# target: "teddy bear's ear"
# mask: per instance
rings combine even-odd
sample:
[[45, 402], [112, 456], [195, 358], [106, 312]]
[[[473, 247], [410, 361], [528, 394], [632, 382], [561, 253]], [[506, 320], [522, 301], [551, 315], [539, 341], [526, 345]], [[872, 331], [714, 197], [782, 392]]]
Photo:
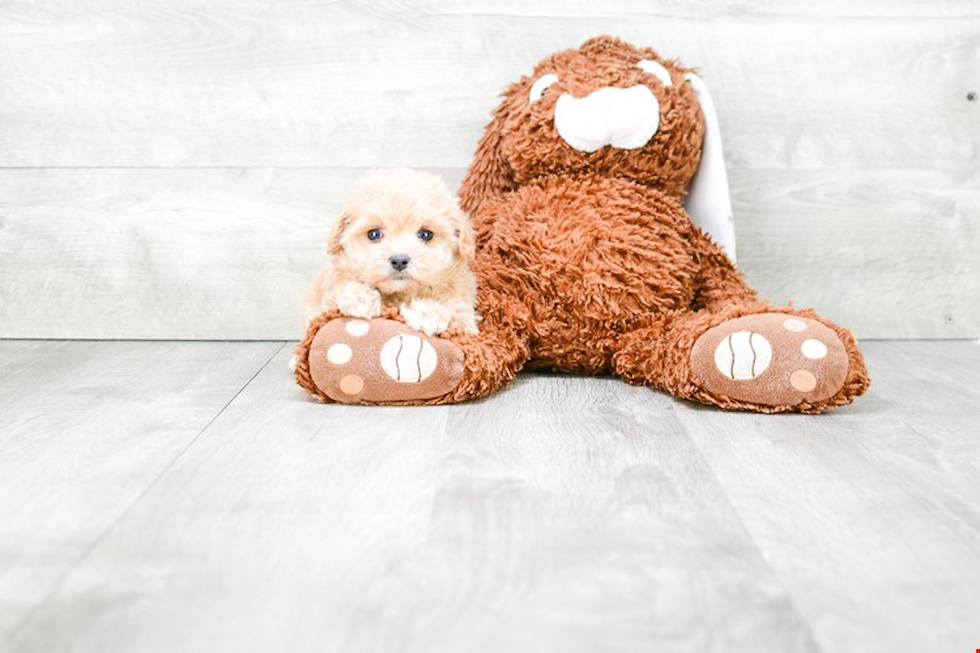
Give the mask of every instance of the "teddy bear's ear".
[[352, 219], [350, 215], [346, 213], [341, 213], [336, 219], [332, 227], [330, 234], [328, 238], [327, 251], [330, 256], [335, 256], [341, 253], [342, 249], [342, 238], [352, 223]]
[[689, 185], [684, 203], [685, 209], [694, 223], [707, 233], [717, 245], [721, 247], [734, 263], [736, 256], [735, 232], [728, 180], [723, 157], [720, 130], [713, 102], [707, 87], [703, 80], [692, 72], [685, 75], [697, 96], [704, 119], [705, 129], [699, 166]]
[[503, 154], [501, 144], [504, 128], [507, 117], [507, 108], [510, 98], [509, 92], [504, 100], [496, 109], [490, 122], [486, 127], [471, 163], [461, 185], [459, 194], [463, 210], [472, 215], [479, 206], [485, 202], [500, 196], [505, 192], [516, 188], [513, 172]]

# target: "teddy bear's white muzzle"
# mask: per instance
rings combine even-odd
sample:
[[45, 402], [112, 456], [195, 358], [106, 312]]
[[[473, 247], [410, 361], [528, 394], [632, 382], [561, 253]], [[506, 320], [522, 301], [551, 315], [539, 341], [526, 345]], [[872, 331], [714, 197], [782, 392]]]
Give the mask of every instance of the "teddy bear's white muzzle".
[[604, 87], [583, 98], [576, 98], [567, 93], [563, 94], [556, 103], [554, 116], [556, 128], [564, 141], [575, 150], [592, 153], [607, 145], [623, 149], [635, 149], [644, 146], [656, 133], [659, 126], [659, 103], [650, 89], [642, 84], [628, 88]]

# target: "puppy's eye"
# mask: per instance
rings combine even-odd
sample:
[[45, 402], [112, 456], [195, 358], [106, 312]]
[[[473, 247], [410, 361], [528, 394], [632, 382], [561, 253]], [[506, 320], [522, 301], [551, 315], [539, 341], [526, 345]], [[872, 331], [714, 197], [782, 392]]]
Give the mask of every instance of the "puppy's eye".
[[372, 241], [376, 241], [380, 240], [383, 236], [383, 231], [380, 229], [371, 229], [367, 234], [368, 239]]
[[670, 73], [663, 65], [656, 61], [652, 60], [641, 60], [637, 65], [645, 72], [652, 74], [658, 78], [662, 82], [665, 87], [672, 87], [672, 79]]
[[432, 231], [424, 229], [419, 230], [417, 235], [422, 241], [427, 242], [431, 241], [433, 239], [434, 235]]
[[529, 100], [532, 104], [541, 99], [549, 87], [559, 79], [557, 75], [552, 73], [544, 75], [536, 81], [532, 86], [529, 93]]

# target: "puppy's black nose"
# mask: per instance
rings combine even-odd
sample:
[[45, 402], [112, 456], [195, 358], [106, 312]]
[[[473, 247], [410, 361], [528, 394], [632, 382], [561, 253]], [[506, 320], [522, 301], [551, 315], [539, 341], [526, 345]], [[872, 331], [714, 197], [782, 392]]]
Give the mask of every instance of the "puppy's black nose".
[[389, 260], [391, 267], [397, 271], [403, 271], [408, 265], [410, 261], [410, 256], [403, 254], [394, 254], [390, 256]]

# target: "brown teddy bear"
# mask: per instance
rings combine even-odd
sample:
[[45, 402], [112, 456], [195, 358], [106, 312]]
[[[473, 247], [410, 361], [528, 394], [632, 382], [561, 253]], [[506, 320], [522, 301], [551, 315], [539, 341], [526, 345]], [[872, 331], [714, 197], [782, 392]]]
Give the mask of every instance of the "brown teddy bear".
[[521, 369], [558, 370], [576, 374], [610, 375], [720, 407], [770, 412], [795, 411], [813, 413], [850, 402], [870, 385], [862, 357], [851, 333], [808, 310], [777, 308], [758, 298], [727, 255], [685, 212], [684, 201], [702, 158], [706, 119], [694, 87], [700, 80], [676, 62], [663, 59], [654, 51], [604, 36], [543, 59], [531, 74], [509, 87], [485, 131], [460, 191], [463, 208], [471, 214], [477, 234], [478, 309], [483, 318], [478, 335], [449, 332], [433, 338], [407, 328], [393, 311], [373, 320], [348, 319], [330, 311], [313, 321], [297, 351], [295, 372], [299, 384], [321, 400], [365, 404], [445, 404], [487, 396], [509, 383]]

